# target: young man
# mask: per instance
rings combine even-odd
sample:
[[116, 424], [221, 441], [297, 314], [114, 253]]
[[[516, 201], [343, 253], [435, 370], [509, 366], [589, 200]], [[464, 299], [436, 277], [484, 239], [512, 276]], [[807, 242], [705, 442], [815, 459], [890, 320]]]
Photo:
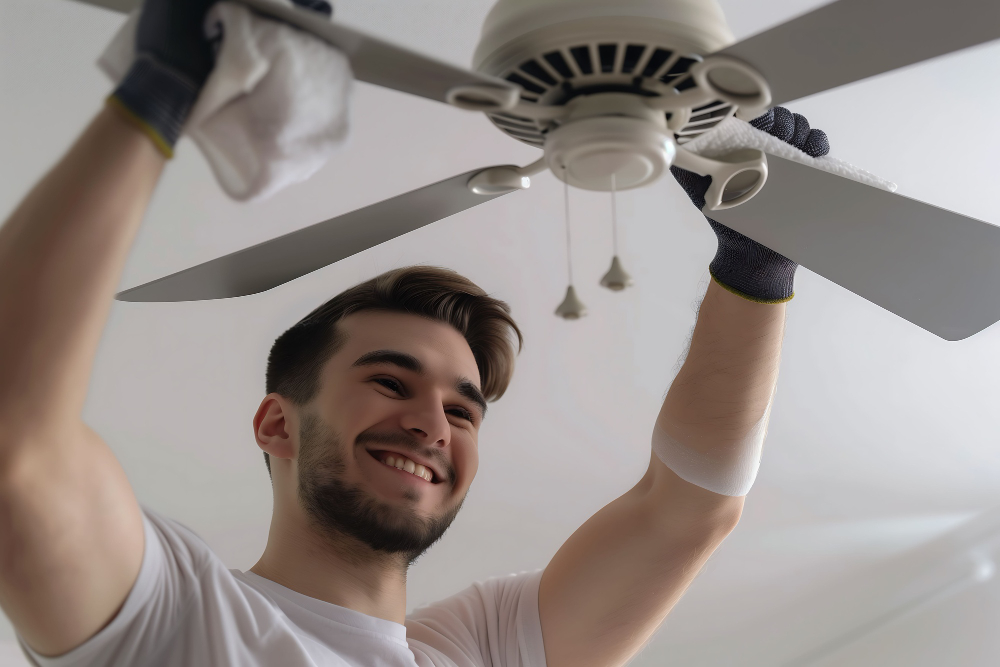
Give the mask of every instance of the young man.
[[[740, 516], [744, 496], [754, 477], [778, 369], [785, 303], [791, 296], [794, 263], [710, 220], [720, 245], [686, 361], [664, 401], [654, 432], [649, 468], [640, 481], [578, 529], [540, 572], [489, 580], [405, 617], [406, 567], [442, 534], [456, 515], [477, 471], [477, 439], [487, 402], [502, 395], [511, 375], [518, 331], [506, 307], [454, 272], [425, 268], [395, 270], [348, 290], [317, 309], [276, 341], [268, 363], [267, 394], [253, 420], [258, 446], [264, 451], [273, 486], [274, 510], [266, 551], [249, 572], [230, 572], [191, 531], [138, 505], [121, 468], [105, 444], [80, 418], [94, 354], [130, 244], [181, 126], [211, 67], [211, 52], [199, 35], [208, 0], [147, 0], [137, 36], [138, 63], [61, 162], [33, 189], [0, 230], [0, 604], [13, 622], [30, 657], [39, 665], [250, 666], [266, 665], [606, 667], [623, 664], [642, 647]], [[778, 108], [757, 124], [816, 155], [826, 142], [799, 117]], [[674, 173], [697, 205], [708, 182], [688, 172]]]

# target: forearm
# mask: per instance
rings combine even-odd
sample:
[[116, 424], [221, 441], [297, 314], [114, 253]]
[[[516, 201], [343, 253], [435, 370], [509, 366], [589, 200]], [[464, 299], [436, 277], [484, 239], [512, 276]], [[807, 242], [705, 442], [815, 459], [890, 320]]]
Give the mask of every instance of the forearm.
[[38, 183], [0, 229], [0, 411], [6, 442], [15, 442], [49, 429], [56, 431], [79, 418], [95, 353], [127, 255], [165, 161], [148, 138], [112, 109], [103, 108], [61, 161]]
[[[713, 277], [702, 304], [687, 357], [665, 399], [652, 435], [650, 463], [645, 475], [631, 490], [604, 508], [571, 536], [546, 569], [539, 588], [539, 606], [549, 665], [622, 665], [646, 642], [714, 551], [738, 523], [747, 492], [756, 475], [771, 402], [777, 378], [784, 327], [785, 303], [793, 297], [795, 262], [709, 218], [719, 243], [710, 267]], [[754, 120], [755, 126], [817, 157], [830, 150], [824, 134], [810, 129], [805, 119], [779, 107]], [[703, 209], [711, 177], [670, 169], [697, 208]]]
[[[739, 520], [744, 498], [716, 493], [684, 480], [652, 454], [648, 472], [631, 490], [605, 507], [572, 535], [548, 565], [540, 584], [539, 605], [547, 657], [551, 665], [621, 665], [641, 648], [690, 584], [702, 566]], [[671, 387], [660, 414], [658, 425], [676, 437], [706, 448], [725, 447], [744, 438], [765, 413], [776, 381], [784, 318], [784, 304], [764, 305], [735, 296], [713, 281], [702, 304], [687, 360]]]
[[738, 297], [712, 281], [701, 306], [687, 358], [672, 384], [659, 414], [657, 426], [678, 440], [711, 447], [710, 442], [725, 446], [741, 441], [762, 418], [769, 404], [777, 378], [784, 327], [785, 304], [760, 304]]

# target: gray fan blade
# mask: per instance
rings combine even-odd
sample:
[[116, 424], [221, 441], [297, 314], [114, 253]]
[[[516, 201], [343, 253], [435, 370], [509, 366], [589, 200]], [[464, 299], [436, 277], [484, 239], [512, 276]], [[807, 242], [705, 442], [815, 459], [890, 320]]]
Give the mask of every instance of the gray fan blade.
[[838, 0], [737, 43], [719, 52], [745, 61], [760, 71], [771, 87], [773, 105], [777, 105], [938, 56], [1000, 38], [1000, 2], [993, 0]]
[[705, 214], [763, 244], [870, 301], [947, 340], [963, 340], [1000, 320], [1000, 227], [787, 160], [768, 155], [769, 173], [765, 187], [746, 204]]
[[276, 3], [272, 0], [238, 0], [259, 12], [280, 19], [307, 31], [337, 47], [348, 56], [355, 76], [358, 80], [446, 103], [446, 96], [449, 91], [460, 88], [486, 88], [506, 95], [507, 103], [501, 107], [511, 107], [519, 100], [520, 88], [508, 81], [456, 67], [364, 34], [309, 11]]
[[[328, 18], [313, 11], [294, 7], [270, 0], [238, 0], [257, 12], [283, 21], [323, 39], [340, 50], [349, 58], [355, 78], [372, 84], [446, 103], [453, 103], [448, 98], [449, 91], [465, 90], [457, 106], [487, 110], [510, 108], [518, 102], [521, 88], [508, 81], [451, 65], [367, 35], [338, 23], [331, 22]], [[139, 4], [139, 0], [78, 0], [86, 3], [126, 12]]]
[[372, 247], [502, 195], [480, 195], [472, 193], [466, 186], [471, 177], [484, 170], [477, 169], [310, 226], [119, 293], [116, 297], [119, 301], [148, 302], [194, 301], [244, 296], [265, 291]]
[[83, 3], [98, 6], [118, 12], [127, 13], [141, 4], [141, 0], [77, 0]]

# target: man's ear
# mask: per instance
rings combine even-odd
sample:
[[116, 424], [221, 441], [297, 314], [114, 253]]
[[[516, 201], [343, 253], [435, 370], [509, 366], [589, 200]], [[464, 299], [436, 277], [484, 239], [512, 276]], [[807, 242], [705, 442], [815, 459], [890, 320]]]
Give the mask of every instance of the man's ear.
[[298, 442], [297, 435], [298, 431], [297, 414], [294, 406], [286, 398], [275, 393], [270, 393], [263, 399], [254, 417], [253, 422], [255, 436], [258, 446], [272, 457], [282, 459], [291, 459], [295, 455]]

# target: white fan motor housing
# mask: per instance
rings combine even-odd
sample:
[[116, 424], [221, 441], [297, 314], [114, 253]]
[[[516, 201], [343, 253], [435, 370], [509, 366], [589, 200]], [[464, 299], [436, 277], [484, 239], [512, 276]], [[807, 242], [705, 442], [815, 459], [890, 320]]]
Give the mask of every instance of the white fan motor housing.
[[[531, 41], [552, 33], [553, 28], [565, 32], [570, 42], [586, 31], [607, 38], [629, 37], [629, 24], [635, 37], [642, 40], [652, 29], [659, 37], [668, 36], [670, 40], [692, 52], [704, 55], [717, 51], [733, 43], [734, 39], [716, 0], [499, 0], [487, 15], [473, 60], [473, 67], [482, 71], [495, 69], [497, 55], [513, 50], [528, 57], [536, 55]], [[625, 22], [618, 26], [612, 26], [611, 22]]]
[[516, 110], [488, 114], [497, 127], [514, 138], [545, 150], [545, 164], [560, 178], [579, 188], [610, 191], [614, 173], [617, 189], [623, 190], [652, 183], [671, 164], [677, 147], [735, 113], [736, 105], [722, 98], [696, 109], [686, 109], [670, 114], [649, 110], [642, 97], [668, 95], [699, 85], [688, 69], [705, 55], [716, 52], [735, 41], [716, 0], [499, 0], [487, 15], [472, 65], [478, 70], [522, 85], [521, 105], [565, 108], [560, 118], [548, 121], [518, 116]]

